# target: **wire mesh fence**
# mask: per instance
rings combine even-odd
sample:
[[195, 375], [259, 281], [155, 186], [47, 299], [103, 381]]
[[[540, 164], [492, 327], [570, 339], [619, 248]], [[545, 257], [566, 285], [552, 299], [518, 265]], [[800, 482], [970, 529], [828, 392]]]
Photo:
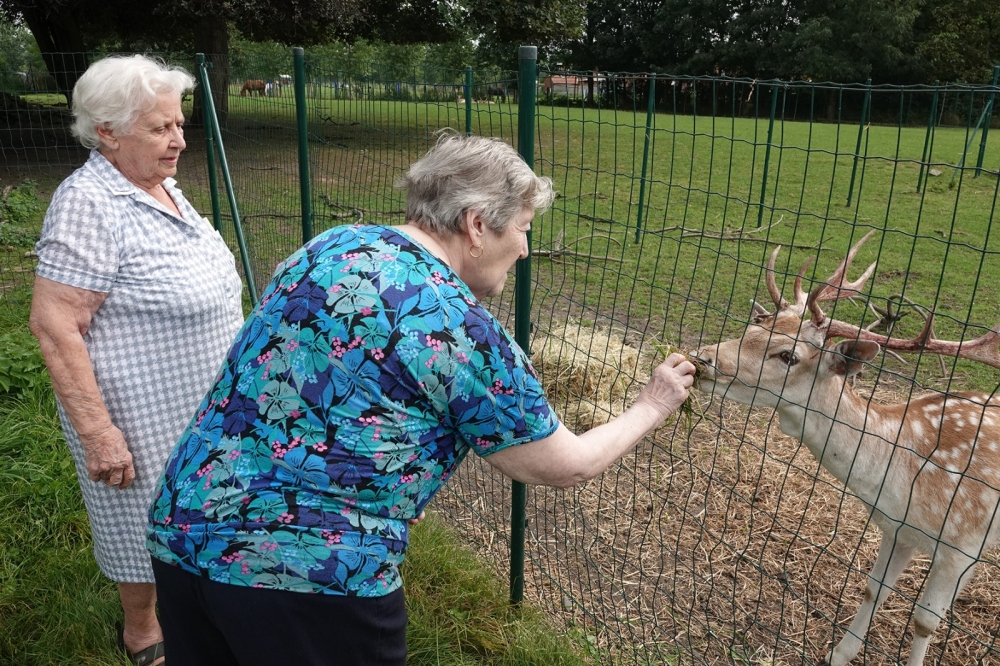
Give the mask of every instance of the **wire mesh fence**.
[[[552, 210], [534, 222], [531, 279], [532, 358], [564, 423], [578, 432], [603, 424], [624, 410], [669, 347], [687, 350], [741, 336], [751, 320], [751, 299], [770, 305], [766, 266], [776, 246], [775, 287], [793, 301], [801, 265], [805, 292], [830, 275], [861, 236], [876, 232], [857, 256], [859, 267], [878, 262], [862, 298], [828, 307], [831, 316], [872, 330], [887, 322], [899, 339], [918, 336], [933, 311], [935, 336], [956, 340], [978, 337], [1000, 320], [997, 214], [1000, 114], [993, 113], [994, 85], [870, 86], [543, 69], [537, 77], [535, 169], [554, 180], [559, 196]], [[789, 664], [818, 659], [842, 638], [864, 597], [881, 535], [858, 495], [820, 465], [805, 444], [781, 430], [773, 408], [744, 406], [697, 392], [690, 407], [601, 476], [572, 490], [528, 488], [525, 596], [551, 613], [599, 663]], [[392, 182], [448, 128], [517, 141], [519, 84], [516, 73], [393, 67], [306, 56], [307, 141], [312, 232], [340, 224], [402, 222], [402, 199]], [[226, 75], [215, 102], [224, 111], [223, 138], [258, 288], [263, 289], [275, 264], [302, 243], [303, 229], [292, 56], [286, 61], [216, 63]], [[16, 84], [3, 95], [8, 130], [0, 130], [4, 186], [30, 179], [48, 190], [86, 157], [67, 133], [65, 101], [9, 74]], [[907, 404], [922, 390], [943, 396], [970, 389], [992, 397], [1000, 387], [1000, 371], [979, 363], [928, 354], [878, 355], [854, 381], [854, 392], [878, 404]], [[469, 459], [434, 504], [503, 576], [509, 568], [512, 500], [509, 482], [480, 460]], [[926, 662], [959, 665], [1000, 661], [998, 569], [994, 551], [975, 552], [980, 568], [934, 635]], [[878, 614], [856, 663], [889, 664], [905, 662], [914, 633], [906, 627], [928, 582], [929, 552], [907, 568]], [[211, 210], [204, 138], [192, 127], [178, 180], [187, 197], [207, 216]], [[11, 294], [30, 280], [31, 248], [8, 246], [1, 264], [3, 289]], [[504, 324], [513, 329], [514, 289], [489, 304]], [[906, 493], [916, 486], [904, 477], [884, 481], [874, 475], [879, 493]], [[891, 455], [905, 444], [883, 434], [880, 446]], [[999, 484], [979, 478], [985, 503]], [[223, 210], [223, 234], [233, 241], [232, 217]], [[184, 109], [197, 117], [195, 98]]]

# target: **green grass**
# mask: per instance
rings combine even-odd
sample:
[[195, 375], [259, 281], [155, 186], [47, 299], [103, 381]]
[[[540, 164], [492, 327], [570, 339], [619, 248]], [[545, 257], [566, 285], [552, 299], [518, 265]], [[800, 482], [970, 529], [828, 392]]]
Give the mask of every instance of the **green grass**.
[[[744, 118], [719, 118], [653, 114], [647, 146], [644, 112], [540, 106], [537, 117], [536, 170], [553, 178], [559, 196], [552, 210], [534, 223], [534, 244], [539, 250], [568, 249], [589, 256], [534, 260], [534, 319], [542, 328], [571, 312], [579, 318], [634, 329], [683, 346], [738, 335], [745, 325], [752, 297], [770, 306], [761, 270], [774, 246], [785, 246], [777, 261], [778, 279], [789, 298], [794, 276], [809, 259], [805, 288], [831, 274], [853, 243], [870, 230], [877, 231], [855, 261], [852, 278], [875, 260], [879, 267], [867, 287], [876, 305], [899, 293], [937, 312], [936, 333], [953, 341], [978, 336], [997, 323], [1000, 301], [991, 285], [1000, 284], [1000, 237], [993, 224], [996, 214], [997, 176], [955, 169], [960, 161], [973, 166], [980, 143], [964, 128], [937, 127], [929, 138], [926, 127], [867, 126], [861, 130], [861, 148], [856, 159], [858, 125]], [[310, 100], [311, 115], [324, 120], [312, 126], [311, 169], [314, 191], [344, 207], [371, 210], [365, 221], [394, 221], [378, 212], [402, 207], [391, 180], [433, 143], [434, 130], [443, 126], [464, 127], [464, 108], [456, 104], [332, 99]], [[473, 132], [509, 138], [516, 135], [516, 106], [476, 104], [473, 110]], [[997, 384], [997, 371], [963, 361], [955, 367], [962, 388], [993, 389]], [[924, 358], [916, 369], [888, 361], [887, 368], [926, 384], [945, 385], [935, 358]], [[836, 308], [836, 317], [867, 326], [873, 314], [845, 303]], [[1000, 163], [1000, 144], [991, 133], [983, 163], [994, 170]], [[902, 321], [896, 335], [916, 335], [922, 323], [913, 314]], [[932, 177], [920, 164], [926, 148], [929, 163], [942, 173]]]
[[[114, 649], [114, 622], [120, 615], [116, 586], [102, 576], [93, 558], [89, 526], [71, 457], [64, 443], [51, 387], [45, 382], [25, 393], [0, 395], [0, 664], [7, 666], [69, 665], [122, 666], [128, 662]], [[537, 609], [525, 608], [518, 612], [510, 606], [503, 581], [477, 559], [442, 520], [432, 514], [412, 531], [412, 545], [403, 571], [410, 619], [408, 634], [411, 665], [501, 666], [584, 663], [574, 640], [561, 636]], [[30, 293], [20, 289], [0, 300], [0, 333], [26, 329]]]

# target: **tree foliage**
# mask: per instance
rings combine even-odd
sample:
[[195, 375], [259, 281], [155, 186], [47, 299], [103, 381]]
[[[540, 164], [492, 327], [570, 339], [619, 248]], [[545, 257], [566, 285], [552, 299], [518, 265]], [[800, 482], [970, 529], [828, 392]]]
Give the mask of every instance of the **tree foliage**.
[[875, 83], [904, 83], [940, 81], [988, 82], [991, 68], [1000, 62], [1000, 3], [995, 0], [658, 0], [592, 0], [587, 4], [585, 37], [568, 45], [566, 58], [582, 69], [597, 67], [612, 70], [645, 71], [651, 70], [683, 74], [726, 74], [759, 78], [803, 79], [859, 82], [871, 77]]

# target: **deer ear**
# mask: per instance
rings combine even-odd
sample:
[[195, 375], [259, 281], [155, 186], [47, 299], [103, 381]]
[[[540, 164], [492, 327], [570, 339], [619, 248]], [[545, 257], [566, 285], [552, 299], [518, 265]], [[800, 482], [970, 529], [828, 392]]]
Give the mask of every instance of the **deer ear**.
[[752, 306], [751, 316], [753, 323], [758, 324], [771, 315], [763, 306], [754, 300], [751, 300]]
[[873, 360], [882, 349], [876, 342], [861, 340], [846, 340], [840, 342], [828, 350], [832, 353], [828, 354], [830, 371], [835, 374], [850, 377], [859, 373], [865, 365]]

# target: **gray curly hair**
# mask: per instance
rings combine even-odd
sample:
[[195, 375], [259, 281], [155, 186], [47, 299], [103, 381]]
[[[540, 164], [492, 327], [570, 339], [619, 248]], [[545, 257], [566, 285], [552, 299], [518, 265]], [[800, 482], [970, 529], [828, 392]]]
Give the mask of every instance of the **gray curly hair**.
[[406, 220], [428, 231], [447, 236], [462, 231], [465, 212], [474, 210], [493, 232], [501, 233], [528, 206], [540, 214], [550, 206], [555, 197], [550, 178], [537, 176], [512, 147], [499, 139], [445, 133], [427, 154], [411, 166], [405, 175], [396, 181], [396, 187], [406, 189]]
[[97, 128], [102, 126], [124, 134], [130, 133], [139, 117], [153, 110], [160, 94], [175, 94], [179, 97], [185, 92], [192, 90], [195, 85], [195, 78], [181, 67], [167, 65], [159, 60], [141, 55], [113, 56], [94, 62], [79, 79], [74, 87], [72, 109], [74, 120], [71, 130], [84, 147], [93, 149], [101, 145]]

